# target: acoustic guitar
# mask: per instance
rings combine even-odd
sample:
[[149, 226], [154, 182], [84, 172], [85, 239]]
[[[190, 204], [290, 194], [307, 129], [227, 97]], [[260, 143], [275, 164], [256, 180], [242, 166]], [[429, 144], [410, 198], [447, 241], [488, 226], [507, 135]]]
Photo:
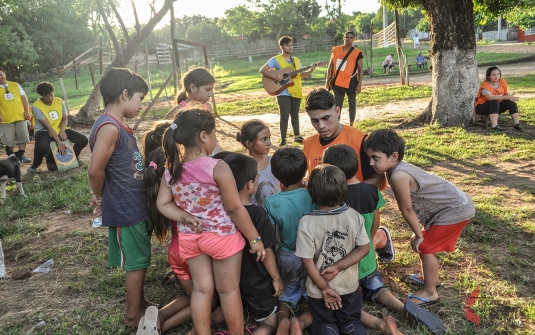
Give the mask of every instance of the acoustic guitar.
[[280, 82], [272, 78], [264, 76], [262, 78], [262, 83], [267, 93], [271, 95], [277, 95], [287, 88], [294, 85], [293, 78], [298, 74], [302, 72], [308, 71], [312, 66], [319, 67], [327, 65], [329, 62], [324, 60], [319, 62], [295, 71], [293, 67], [289, 67], [279, 70], [272, 70], [269, 72], [277, 75], [282, 73], [283, 78]]

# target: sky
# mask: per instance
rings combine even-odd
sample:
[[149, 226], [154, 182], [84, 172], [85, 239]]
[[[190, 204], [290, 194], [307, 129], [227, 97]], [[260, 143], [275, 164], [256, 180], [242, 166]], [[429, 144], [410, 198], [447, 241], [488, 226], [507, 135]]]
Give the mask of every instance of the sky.
[[[174, 3], [175, 17], [179, 18], [184, 16], [201, 15], [212, 18], [217, 17], [223, 17], [225, 10], [241, 5], [246, 5], [250, 8], [252, 8], [251, 4], [244, 0], [201, 0], [200, 2], [188, 0], [178, 0]], [[380, 6], [378, 0], [346, 0], [342, 10], [348, 14], [354, 11], [368, 12], [369, 13], [377, 11]], [[134, 0], [139, 18], [142, 23], [147, 22], [150, 18], [150, 11], [146, 0]], [[124, 14], [122, 16], [127, 26], [134, 26], [134, 21], [133, 15], [127, 15], [132, 13], [130, 5], [130, 1], [124, 1], [123, 10]], [[167, 15], [158, 26], [158, 28], [169, 22], [169, 16]], [[156, 9], [161, 8], [162, 0], [156, 0]], [[323, 7], [325, 4], [325, 0], [317, 0], [319, 5]]]

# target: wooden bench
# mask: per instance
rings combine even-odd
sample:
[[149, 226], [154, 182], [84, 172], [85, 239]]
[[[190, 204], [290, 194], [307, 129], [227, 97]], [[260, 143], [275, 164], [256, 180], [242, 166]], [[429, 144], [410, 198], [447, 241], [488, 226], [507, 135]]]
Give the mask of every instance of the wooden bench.
[[475, 109], [477, 102], [478, 98], [476, 97], [474, 102], [473, 117], [472, 124], [477, 125], [483, 126], [483, 127], [487, 128], [490, 123], [490, 119], [489, 115], [486, 115], [476, 114], [476, 109]]

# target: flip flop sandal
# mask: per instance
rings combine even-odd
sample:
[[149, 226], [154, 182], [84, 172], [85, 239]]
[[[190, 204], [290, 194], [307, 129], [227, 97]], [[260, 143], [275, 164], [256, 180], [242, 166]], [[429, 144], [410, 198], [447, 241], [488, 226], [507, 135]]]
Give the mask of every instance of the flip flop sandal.
[[136, 335], [141, 335], [142, 333], [143, 328], [144, 324], [145, 318], [143, 315], [140, 319], [137, 330]]
[[410, 301], [406, 301], [404, 305], [404, 309], [406, 317], [417, 325], [423, 325], [430, 330], [433, 335], [442, 335], [446, 333], [445, 327], [441, 320], [438, 317], [427, 310]]
[[157, 327], [158, 315], [158, 310], [155, 306], [151, 306], [146, 309], [145, 315], [145, 319], [141, 335], [158, 335], [161, 333], [160, 332]]
[[220, 331], [213, 332], [212, 335], [230, 335], [230, 331], [228, 330], [218, 330]]
[[413, 298], [422, 301], [422, 303], [420, 304], [415, 304], [421, 307], [433, 305], [439, 302], [440, 302], [440, 298], [437, 299], [432, 301], [422, 297], [415, 295], [411, 293], [412, 294], [409, 294], [406, 301], [407, 301], [408, 303], [409, 299]]
[[[408, 284], [414, 284], [422, 286], [424, 285], [424, 281], [418, 278], [423, 277], [423, 275], [419, 274], [412, 274], [410, 275], [406, 275], [401, 277], [400, 280], [405, 283]], [[437, 288], [441, 287], [442, 286], [441, 284], [437, 284], [436, 287]]]

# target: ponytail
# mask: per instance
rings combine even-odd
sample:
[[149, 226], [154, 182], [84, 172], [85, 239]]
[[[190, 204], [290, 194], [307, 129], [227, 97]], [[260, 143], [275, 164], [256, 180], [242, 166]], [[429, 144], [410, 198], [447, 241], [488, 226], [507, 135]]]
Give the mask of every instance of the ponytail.
[[163, 140], [163, 148], [166, 160], [166, 166], [171, 174], [171, 179], [168, 184], [172, 185], [181, 180], [183, 167], [182, 164], [182, 155], [177, 144], [183, 145], [186, 148], [193, 148], [198, 146], [198, 141], [199, 135], [203, 130], [210, 134], [215, 130], [215, 120], [211, 113], [205, 110], [199, 103], [195, 105], [184, 109], [177, 113], [173, 122], [166, 131]]
[[176, 100], [176, 104], [179, 105], [182, 101], [187, 99], [187, 93], [185, 88], [183, 88], [177, 93]]
[[165, 158], [161, 146], [146, 155], [145, 160], [149, 163], [146, 163], [144, 171], [144, 178], [143, 178], [146, 190], [148, 203], [148, 209], [154, 233], [157, 238], [161, 243], [165, 242], [170, 226], [170, 221], [160, 213], [156, 205], [156, 202], [159, 191], [161, 180], [165, 170]]

